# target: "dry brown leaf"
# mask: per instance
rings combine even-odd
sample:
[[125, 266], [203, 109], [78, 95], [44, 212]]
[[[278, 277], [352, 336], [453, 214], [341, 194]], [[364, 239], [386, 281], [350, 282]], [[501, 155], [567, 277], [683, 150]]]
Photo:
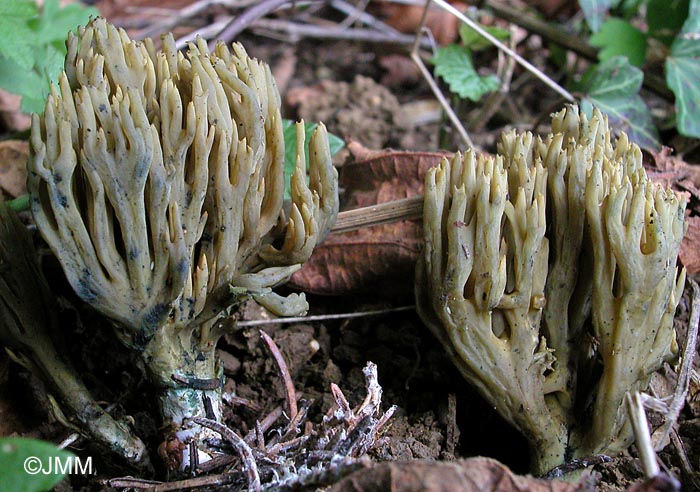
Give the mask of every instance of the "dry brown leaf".
[[[405, 220], [398, 222], [370, 227], [344, 233], [329, 235], [324, 243], [316, 248], [310, 260], [290, 279], [293, 286], [312, 293], [330, 295], [372, 294], [395, 299], [412, 295], [413, 272], [422, 239], [420, 220]], [[427, 169], [438, 164], [443, 154], [439, 153], [396, 151], [391, 150], [375, 151], [367, 149], [356, 142], [349, 142], [348, 147], [355, 161], [342, 167], [341, 182], [346, 191], [345, 209], [352, 209], [419, 195], [423, 192], [423, 181]]]
[[436, 462], [422, 461], [394, 462], [382, 463], [368, 470], [361, 470], [346, 477], [331, 487], [330, 492], [449, 492], [453, 491], [468, 492], [558, 492], [592, 491], [592, 487], [587, 482], [573, 483], [556, 480], [544, 480], [526, 476], [515, 475], [506, 467], [497, 461], [489, 458], [471, 458], [454, 462]]
[[700, 216], [692, 216], [686, 218], [687, 230], [682, 242], [679, 254], [680, 261], [686, 268], [689, 274], [700, 272]]
[[17, 197], [26, 193], [26, 188], [27, 170], [26, 165], [29, 154], [29, 149], [28, 142], [17, 140], [8, 140], [0, 142], [0, 189], [12, 197]]
[[535, 8], [543, 14], [548, 19], [564, 18], [568, 19], [569, 18], [578, 11], [578, 3], [567, 0], [528, 0], [527, 3]]
[[651, 158], [647, 159], [645, 154], [645, 166], [649, 176], [652, 180], [672, 189], [685, 196], [689, 200], [686, 219], [687, 231], [683, 239], [679, 255], [680, 260], [690, 274], [700, 273], [700, 166], [695, 164], [689, 164], [679, 157], [671, 155], [672, 149], [664, 146], [660, 151], [650, 153]]
[[379, 63], [386, 72], [381, 79], [381, 84], [388, 87], [402, 87], [406, 85], [414, 85], [418, 83], [422, 80], [422, 76], [418, 67], [415, 63], [409, 56], [402, 54], [390, 54], [379, 57]]
[[23, 131], [28, 129], [31, 124], [31, 119], [30, 115], [21, 112], [20, 107], [21, 97], [1, 89], [0, 90], [0, 121], [5, 129], [9, 131]]
[[[424, 6], [420, 5], [411, 5], [386, 2], [380, 5], [381, 14], [386, 17], [385, 22], [389, 25], [401, 32], [411, 34], [417, 31], [423, 14]], [[437, 42], [443, 46], [447, 45], [456, 41], [459, 36], [460, 21], [452, 14], [442, 9], [434, 8], [427, 13], [425, 25], [432, 33]], [[459, 1], [448, 2], [459, 10], [465, 12], [468, 6], [466, 3]]]

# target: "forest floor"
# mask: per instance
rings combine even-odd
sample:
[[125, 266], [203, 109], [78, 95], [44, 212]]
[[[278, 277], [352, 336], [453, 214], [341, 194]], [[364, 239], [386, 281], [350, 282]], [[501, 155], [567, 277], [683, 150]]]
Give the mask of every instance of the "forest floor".
[[[268, 333], [282, 354], [301, 406], [308, 410], [307, 420], [317, 426], [338, 401], [331, 385], [337, 385], [353, 408], [362, 402], [367, 392], [363, 369], [369, 360], [376, 364], [383, 412], [395, 405], [397, 410], [381, 428], [369, 456], [377, 462], [396, 464], [390, 479], [361, 459], [346, 467], [338, 465], [337, 474], [296, 486], [299, 491], [334, 485], [358, 466], [374, 472], [374, 488], [367, 484], [355, 485], [362, 490], [455, 490], [469, 482], [461, 475], [472, 466], [491, 481], [468, 490], [515, 490], [518, 483], [498, 484], [505, 472], [490, 462], [465, 462], [461, 459], [478, 456], [494, 458], [518, 474], [527, 474], [530, 454], [525, 439], [510, 427], [465, 381], [413, 309], [413, 267], [418, 250], [416, 222], [405, 221], [356, 239], [330, 238], [321, 269], [346, 252], [341, 270], [329, 273], [337, 277], [314, 287], [306, 277], [296, 276], [291, 285], [309, 290], [310, 315], [320, 317], [318, 321], [247, 326], [245, 322], [266, 319], [267, 313], [248, 303], [236, 314], [242, 326], [222, 339], [218, 348], [226, 378], [226, 425], [245, 436], [265, 416], [285, 405], [288, 394], [277, 366], [259, 331]], [[237, 36], [251, 55], [269, 62], [282, 94], [284, 118], [324, 121], [329, 131], [350, 143], [333, 159], [340, 171], [349, 168], [345, 184], [361, 180], [365, 171], [352, 166], [373, 165], [387, 155], [369, 152], [390, 149], [407, 151], [397, 165], [435, 165], [440, 157], [436, 150], [465, 147], [447, 127], [440, 107], [409, 55], [409, 43], [374, 43], [358, 34], [356, 39], [313, 39], [281, 29], [302, 15], [304, 20], [321, 27], [337, 26], [345, 17], [337, 10], [328, 7], [300, 12], [293, 9], [281, 11]], [[102, 399], [134, 417], [136, 425], [150, 446], [158, 445], [158, 426], [154, 403], [143, 397], [153, 389], [133, 371], [131, 357], [108, 335], [96, 337], [88, 329], [93, 315], [80, 308], [61, 314], [66, 320], [83, 319], [74, 337], [73, 356], [92, 390]], [[505, 128], [547, 130], [537, 125], [563, 102], [530, 73], [515, 68], [509, 90], [481, 103], [463, 103], [459, 111], [470, 124], [472, 141], [484, 151], [495, 152], [495, 142]], [[47, 395], [36, 378], [0, 353], [0, 435], [20, 433], [59, 442], [69, 434], [51, 412]], [[676, 425], [672, 442], [658, 455], [671, 474], [681, 479], [687, 491], [700, 482], [700, 385], [693, 378], [688, 403]], [[125, 27], [133, 37], [158, 28], [169, 12], [179, 12], [191, 2], [176, 0], [126, 2], [102, 0], [96, 5], [109, 21]], [[623, 491], [645, 478], [633, 447], [629, 453], [590, 468], [592, 478], [580, 487]], [[75, 453], [94, 457], [98, 474], [94, 477], [72, 477], [58, 485], [57, 491], [128, 490], [107, 484], [107, 480], [130, 473], [82, 439]], [[406, 32], [417, 29], [421, 9], [388, 2], [352, 2], [370, 5], [369, 13]], [[530, 61], [552, 72], [543, 41], [535, 34], [516, 27], [519, 54]], [[394, 187], [393, 199], [419, 194], [420, 171], [399, 171], [382, 185], [369, 170], [366, 175], [372, 185]], [[194, 17], [181, 20], [172, 27], [177, 37], [207, 25], [226, 13], [224, 7], [215, 5]], [[676, 382], [675, 367], [668, 366], [652, 383], [661, 394], [669, 394]], [[682, 347], [688, 327], [690, 290], [680, 303], [676, 323]], [[438, 35], [454, 37], [455, 23], [449, 15], [435, 15], [432, 26]], [[239, 490], [233, 484], [213, 481], [208, 487], [183, 484], [181, 490]], [[492, 51], [476, 58], [476, 65], [494, 66], [500, 62]], [[406, 463], [417, 459], [443, 462], [437, 472], [426, 471], [424, 462]], [[342, 210], [362, 201], [346, 189]], [[334, 315], [365, 312], [375, 315], [334, 319]], [[56, 266], [48, 264], [58, 284], [64, 283]], [[94, 355], [103, 349], [115, 355], [108, 360]], [[218, 476], [228, 469], [223, 466], [208, 473]], [[541, 485], [533, 481], [521, 486], [534, 489]], [[684, 160], [695, 160], [691, 150]], [[360, 22], [348, 23], [348, 32]], [[558, 15], [576, 15], [562, 10]]]

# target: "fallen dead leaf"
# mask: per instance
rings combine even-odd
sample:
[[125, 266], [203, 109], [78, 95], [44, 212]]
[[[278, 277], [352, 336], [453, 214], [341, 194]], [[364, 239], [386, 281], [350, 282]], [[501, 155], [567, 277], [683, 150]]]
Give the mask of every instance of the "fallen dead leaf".
[[[668, 147], [663, 147], [660, 151], [651, 153], [651, 162], [646, 162], [646, 167], [651, 179], [675, 190], [687, 193], [696, 200], [700, 202], [700, 166], [696, 164], [690, 164], [686, 162], [681, 158], [677, 156], [671, 155], [672, 149]], [[696, 211], [700, 212], [700, 208]]]
[[28, 142], [17, 140], [8, 140], [0, 142], [0, 189], [14, 198], [26, 193], [26, 189], [27, 169], [26, 165], [29, 154], [29, 147]]
[[[414, 33], [418, 30], [425, 6], [384, 2], [380, 4], [381, 14], [386, 17], [385, 22], [392, 27], [403, 33]], [[459, 36], [460, 21], [453, 14], [438, 8], [431, 8], [426, 17], [425, 26], [431, 31], [434, 38], [442, 46], [455, 42]], [[462, 12], [466, 11], [468, 6], [465, 2], [457, 1], [448, 2]]]
[[559, 492], [594, 491], [594, 487], [586, 481], [573, 483], [557, 480], [546, 480], [513, 474], [509, 469], [494, 459], [478, 457], [454, 462], [400, 461], [379, 464], [368, 470], [361, 470], [346, 477], [330, 488], [331, 492], [444, 492], [452, 491], [471, 492]]
[[28, 129], [31, 124], [31, 117], [27, 114], [20, 112], [20, 105], [21, 97], [1, 89], [0, 90], [0, 120], [4, 128], [9, 131], [23, 131]]
[[686, 218], [687, 230], [682, 242], [679, 254], [680, 261], [685, 266], [688, 273], [693, 274], [700, 272], [700, 216], [691, 216]]
[[390, 87], [396, 87], [400, 88], [404, 86], [417, 84], [423, 79], [420, 70], [413, 60], [408, 56], [401, 54], [388, 54], [379, 58], [379, 63], [386, 72], [382, 77], [381, 84]]
[[[412, 295], [414, 265], [419, 253], [422, 240], [420, 220], [406, 220], [328, 236], [325, 242], [316, 248], [312, 257], [299, 272], [295, 273], [291, 280], [293, 286], [312, 293], [330, 295], [373, 294], [388, 298], [402, 298]], [[341, 184], [346, 190], [345, 209], [353, 209], [420, 195], [423, 191], [423, 182], [426, 171], [439, 163], [443, 153], [396, 151], [391, 150], [375, 151], [367, 149], [356, 142], [349, 142], [348, 147], [355, 161], [342, 167]]]
[[671, 154], [672, 149], [664, 146], [660, 151], [650, 153], [651, 159], [645, 158], [645, 167], [650, 178], [664, 186], [669, 187], [688, 199], [687, 214], [689, 214], [686, 218], [687, 230], [682, 242], [679, 257], [681, 262], [690, 274], [700, 273], [700, 166], [695, 164], [689, 164], [680, 157]]

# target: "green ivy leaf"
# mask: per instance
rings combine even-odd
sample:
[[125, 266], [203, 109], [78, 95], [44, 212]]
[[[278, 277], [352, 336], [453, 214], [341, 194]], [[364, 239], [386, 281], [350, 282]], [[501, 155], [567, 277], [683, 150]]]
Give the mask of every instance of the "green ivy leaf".
[[462, 98], [467, 98], [473, 101], [479, 101], [484, 94], [497, 90], [500, 84], [498, 78], [494, 75], [482, 77], [475, 70], [472, 62], [470, 49], [453, 44], [438, 49], [432, 61], [435, 66], [435, 73], [447, 83], [451, 91]]
[[588, 25], [592, 32], [596, 32], [601, 28], [603, 21], [611, 6], [611, 0], [579, 0], [579, 4], [583, 12]]
[[[283, 119], [283, 133], [285, 148], [285, 162], [284, 166], [285, 186], [285, 200], [291, 199], [290, 190], [290, 179], [296, 168], [296, 150], [297, 146], [296, 131], [296, 124], [293, 120]], [[312, 135], [318, 124], [316, 123], [304, 123], [305, 139], [305, 148], [306, 162], [307, 170], [309, 163], [309, 142]], [[336, 135], [329, 133], [328, 135], [330, 152], [332, 156], [338, 153], [345, 145], [344, 141]]]
[[[463, 44], [472, 51], [479, 51], [491, 47], [492, 43], [467, 24], [462, 24], [459, 30], [459, 34]], [[508, 39], [510, 34], [507, 30], [493, 26], [482, 26], [482, 28], [497, 39], [502, 40]]]
[[646, 19], [649, 35], [663, 42], [667, 45], [671, 45], [676, 35], [681, 29], [685, 21], [688, 17], [689, 5], [689, 0], [648, 0], [646, 8]]
[[689, 13], [680, 33], [671, 46], [671, 52], [666, 61], [666, 81], [676, 98], [675, 105], [678, 131], [683, 135], [700, 138], [700, 16], [700, 0], [692, 0], [689, 9]]
[[33, 59], [34, 33], [28, 25], [29, 20], [37, 16], [38, 12], [36, 3], [32, 0], [0, 0], [0, 31], [3, 35], [2, 43], [0, 43], [0, 55], [10, 59], [23, 68], [31, 68]]
[[72, 3], [61, 8], [59, 4], [59, 0], [46, 0], [42, 9], [42, 14], [30, 23], [37, 36], [36, 40], [37, 44], [47, 44], [58, 41], [60, 46], [64, 44], [68, 31], [76, 31], [78, 26], [86, 23], [91, 16], [99, 15], [99, 13], [95, 8], [82, 6], [80, 3]]
[[0, 87], [23, 97], [20, 108], [23, 112], [39, 112], [43, 110], [46, 97], [50, 90], [50, 83], [56, 81], [62, 69], [66, 50], [64, 42], [68, 32], [87, 22], [90, 17], [100, 13], [94, 8], [87, 8], [79, 3], [73, 3], [61, 8], [58, 0], [46, 0], [40, 12], [33, 0], [0, 0], [0, 31], [4, 36], [0, 48]]
[[65, 450], [61, 450], [49, 443], [34, 439], [12, 437], [0, 439], [0, 491], [46, 492], [63, 479], [64, 473], [54, 473], [44, 474], [42, 470], [53, 470], [53, 460], [65, 460], [72, 459], [73, 455]]
[[646, 38], [643, 33], [629, 22], [619, 18], [609, 17], [602, 25], [599, 31], [592, 35], [589, 42], [592, 46], [601, 48], [598, 54], [600, 61], [606, 61], [615, 56], [623, 55], [628, 57], [630, 64], [641, 67], [644, 63], [646, 52]]
[[603, 112], [607, 114], [612, 127], [626, 132], [630, 139], [645, 148], [652, 149], [658, 148], [659, 144], [658, 134], [652, 120], [650, 111], [638, 93], [643, 80], [643, 72], [630, 64], [628, 59], [623, 56], [617, 56], [599, 64], [591, 75], [583, 89], [586, 94], [582, 100], [581, 106], [586, 113], [591, 114], [593, 106], [597, 107]]
[[47, 86], [42, 78], [35, 70], [22, 67], [12, 59], [0, 57], [0, 86], [10, 92], [23, 96], [21, 102], [21, 110], [24, 112], [35, 112], [43, 110], [44, 103], [46, 95], [44, 91]]

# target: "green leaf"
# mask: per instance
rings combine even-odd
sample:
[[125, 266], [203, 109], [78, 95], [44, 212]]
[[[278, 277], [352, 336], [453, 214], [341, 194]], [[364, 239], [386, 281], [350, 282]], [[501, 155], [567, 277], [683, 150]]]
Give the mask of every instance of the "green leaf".
[[648, 27], [648, 34], [653, 37], [663, 42], [667, 45], [671, 45], [676, 35], [681, 29], [685, 21], [688, 17], [689, 5], [689, 0], [649, 0], [646, 9], [646, 20]]
[[30, 206], [30, 198], [29, 194], [25, 194], [13, 199], [5, 202], [8, 207], [16, 212], [20, 212], [24, 211], [29, 210]]
[[27, 96], [35, 95], [43, 98], [47, 95], [42, 93], [45, 86], [43, 81], [37, 72], [32, 69], [26, 69], [14, 61], [14, 59], [5, 58], [0, 56], [0, 87], [18, 95]]
[[36, 3], [32, 0], [0, 0], [0, 33], [2, 33], [2, 43], [0, 43], [0, 55], [11, 59], [21, 67], [30, 68], [34, 59], [32, 49], [35, 34], [27, 23], [38, 14]]
[[46, 97], [50, 90], [50, 83], [56, 81], [62, 69], [66, 51], [64, 41], [69, 30], [75, 30], [79, 25], [87, 23], [90, 17], [98, 14], [97, 9], [85, 7], [79, 3], [72, 3], [61, 9], [58, 0], [46, 0], [40, 12], [33, 0], [0, 0], [0, 31], [5, 35], [0, 46], [0, 87], [22, 96], [20, 109], [25, 112], [39, 112], [43, 110]]
[[471, 57], [471, 53], [467, 48], [452, 44], [438, 49], [432, 61], [435, 66], [435, 73], [447, 83], [451, 91], [462, 98], [467, 98], [476, 102], [485, 94], [497, 90], [500, 84], [498, 78], [494, 75], [483, 77], [478, 74], [474, 68]]
[[604, 22], [599, 31], [592, 35], [589, 41], [592, 46], [601, 48], [598, 56], [601, 61], [606, 61], [615, 56], [623, 55], [628, 57], [631, 64], [637, 66], [642, 66], [644, 62], [646, 53], [646, 37], [641, 31], [627, 21], [619, 18], [610, 17]]
[[683, 26], [681, 32], [671, 46], [671, 52], [666, 61], [666, 81], [676, 98], [675, 102], [677, 125], [678, 131], [684, 135], [693, 137], [700, 138], [700, 16], [700, 0], [691, 0], [688, 17]]
[[[285, 200], [291, 199], [290, 191], [290, 179], [296, 168], [296, 150], [297, 146], [296, 131], [296, 124], [293, 120], [283, 119], [282, 123], [285, 148], [285, 162], [284, 166], [285, 186]], [[309, 149], [308, 147], [311, 136], [318, 125], [317, 123], [304, 123], [305, 139], [305, 145], [306, 165], [308, 170], [309, 160]], [[345, 145], [344, 141], [336, 135], [329, 133], [328, 135], [330, 152], [332, 156], [338, 153]]]
[[650, 0], [612, 0], [610, 7], [610, 11], [626, 19], [630, 19], [637, 14], [641, 5], [646, 3]]
[[579, 0], [579, 4], [584, 14], [588, 25], [592, 32], [596, 32], [601, 28], [604, 19], [610, 8], [611, 4], [611, 0]]
[[31, 24], [36, 33], [37, 38], [36, 40], [37, 44], [48, 44], [58, 40], [62, 46], [69, 31], [76, 31], [78, 26], [86, 24], [92, 16], [100, 15], [94, 7], [86, 7], [78, 3], [71, 3], [60, 9], [58, 0], [46, 0], [40, 16]]
[[607, 114], [612, 127], [619, 131], [625, 131], [631, 140], [645, 148], [652, 149], [658, 148], [659, 143], [658, 134], [652, 120], [650, 111], [638, 93], [643, 80], [643, 72], [630, 64], [627, 58], [623, 56], [617, 56], [599, 64], [594, 71], [584, 87], [585, 96], [582, 100], [581, 106], [586, 113], [590, 114], [594, 105]]
[[[492, 43], [467, 24], [462, 24], [459, 30], [459, 34], [463, 44], [472, 51], [477, 51], [485, 49], [492, 46]], [[507, 30], [493, 26], [482, 26], [482, 28], [497, 39], [501, 40], [505, 40], [509, 38], [509, 33]]]
[[34, 439], [12, 437], [0, 439], [0, 491], [44, 492], [50, 489], [64, 478], [64, 473], [43, 473], [55, 470], [56, 459], [60, 464], [74, 458], [71, 453], [59, 449], [52, 444]]

